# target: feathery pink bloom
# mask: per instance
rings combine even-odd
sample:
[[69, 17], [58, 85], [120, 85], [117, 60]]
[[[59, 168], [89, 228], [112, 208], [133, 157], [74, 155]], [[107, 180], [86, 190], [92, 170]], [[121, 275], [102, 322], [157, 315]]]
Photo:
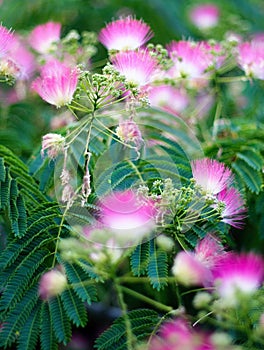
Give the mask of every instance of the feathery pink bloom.
[[53, 159], [57, 156], [59, 152], [63, 150], [65, 139], [64, 137], [58, 134], [52, 133], [51, 133], [44, 135], [42, 138], [42, 146], [41, 153], [43, 157], [45, 151], [47, 150], [48, 157], [52, 159]]
[[219, 68], [222, 66], [226, 58], [223, 48], [219, 43], [212, 44], [208, 42], [204, 41], [202, 42], [200, 42], [201, 47], [204, 51], [206, 53], [209, 64], [210, 67]]
[[193, 177], [198, 185], [202, 187], [203, 190], [210, 194], [216, 195], [228, 186], [232, 182], [233, 178], [232, 172], [227, 168], [224, 164], [212, 159], [206, 158], [197, 160], [191, 162], [192, 167]]
[[14, 40], [14, 36], [12, 32], [5, 27], [1, 25], [0, 26], [0, 58], [4, 57], [10, 50], [12, 48]]
[[224, 248], [218, 240], [209, 234], [198, 243], [194, 251], [195, 252], [182, 251], [177, 254], [172, 268], [172, 272], [178, 281], [180, 283], [186, 286], [199, 286], [203, 285], [206, 286], [211, 285], [212, 277], [211, 269], [216, 265], [220, 257], [222, 257], [225, 253]]
[[240, 194], [234, 187], [227, 189], [227, 188], [218, 193], [217, 196], [218, 201], [219, 201], [224, 203], [225, 207], [222, 213], [222, 221], [236, 228], [240, 229], [244, 226], [242, 220], [245, 219], [246, 215], [246, 210], [244, 201]]
[[39, 289], [38, 291], [41, 298], [45, 300], [60, 294], [63, 292], [67, 284], [67, 279], [65, 275], [61, 270], [60, 272], [60, 268], [56, 268], [45, 273], [41, 276], [39, 284]]
[[121, 240], [125, 240], [132, 243], [136, 242], [152, 231], [155, 227], [155, 220], [154, 216], [155, 214], [154, 203], [148, 199], [144, 198], [141, 196], [137, 196], [135, 192], [131, 190], [127, 190], [123, 191], [118, 191], [106, 196], [100, 200], [99, 205], [101, 211], [101, 215], [99, 220], [103, 226], [113, 232], [116, 237], [120, 237]]
[[216, 5], [212, 4], [202, 4], [194, 7], [190, 12], [190, 18], [193, 24], [199, 28], [202, 29], [206, 29], [214, 27], [218, 24], [220, 12], [218, 7]]
[[117, 50], [119, 51], [124, 50], [134, 50], [140, 47], [148, 41], [153, 35], [150, 27], [141, 20], [137, 20], [131, 17], [127, 17], [112, 22], [106, 25], [106, 27], [101, 30], [99, 34], [99, 41], [109, 50]]
[[173, 67], [169, 69], [168, 74], [173, 78], [179, 78], [183, 77], [190, 78], [200, 78], [205, 77], [205, 73], [206, 69], [210, 66], [211, 62], [211, 58], [205, 51], [202, 43], [197, 43], [189, 41], [181, 41], [177, 42], [173, 40], [167, 47], [169, 55], [173, 62]]
[[127, 120], [119, 123], [119, 126], [117, 127], [116, 132], [119, 138], [123, 141], [127, 143], [133, 143], [137, 149], [141, 148], [140, 147], [144, 142], [142, 138], [142, 136], [138, 126], [133, 120]]
[[246, 76], [254, 77], [263, 80], [264, 78], [264, 45], [262, 41], [256, 40], [251, 42], [247, 42], [239, 44], [237, 49], [238, 49], [237, 61], [239, 65], [245, 72]]
[[260, 287], [264, 280], [264, 261], [262, 257], [252, 253], [231, 253], [224, 256], [213, 270], [214, 284], [218, 294], [228, 305], [235, 305], [237, 302], [237, 291], [249, 295], [255, 292]]
[[73, 96], [77, 86], [79, 73], [77, 68], [72, 68], [63, 63], [56, 60], [52, 60], [47, 63], [41, 70], [41, 76], [35, 79], [32, 84], [32, 89], [40, 95], [42, 99], [51, 104], [57, 106], [55, 107], [60, 107], [71, 103]]
[[151, 106], [155, 107], [173, 114], [178, 115], [188, 106], [189, 100], [187, 94], [182, 90], [180, 90], [172, 86], [168, 85], [162, 85], [160, 86], [152, 86], [148, 92], [148, 98]]
[[150, 81], [151, 77], [155, 70], [157, 66], [157, 61], [147, 52], [149, 51], [130, 51], [120, 52], [115, 55], [112, 60], [112, 63], [119, 73], [124, 76], [128, 82], [140, 87], [146, 85]]
[[19, 37], [14, 36], [14, 40], [9, 54], [8, 57], [16, 66], [18, 71], [17, 74], [16, 78], [20, 80], [28, 80], [32, 75], [34, 71], [35, 67], [35, 60], [34, 56], [26, 47], [25, 43], [23, 43]]
[[29, 42], [33, 49], [42, 54], [48, 54], [51, 48], [53, 43], [57, 42], [60, 40], [61, 28], [61, 24], [59, 23], [51, 22], [47, 22], [47, 23], [36, 26], [32, 31], [29, 37]]
[[158, 335], [154, 336], [151, 341], [149, 345], [149, 350], [189, 350], [217, 350], [210, 338], [210, 334], [193, 328], [191, 326], [186, 319], [182, 318], [178, 318], [171, 321], [164, 323], [161, 328]]

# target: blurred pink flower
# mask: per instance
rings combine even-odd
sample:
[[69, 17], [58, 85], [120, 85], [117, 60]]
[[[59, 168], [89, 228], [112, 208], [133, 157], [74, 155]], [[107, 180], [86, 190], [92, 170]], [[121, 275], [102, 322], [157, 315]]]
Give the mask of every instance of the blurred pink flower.
[[153, 35], [150, 27], [141, 20], [137, 20], [129, 16], [125, 18], [119, 19], [108, 24], [103, 28], [99, 34], [99, 41], [109, 50], [133, 50], [140, 47], [150, 39]]
[[264, 45], [263, 41], [255, 40], [251, 42], [245, 42], [238, 45], [238, 51], [237, 60], [240, 67], [244, 70], [246, 75], [252, 77], [264, 80]]
[[212, 4], [200, 4], [191, 9], [190, 13], [189, 14], [191, 20], [194, 25], [200, 29], [208, 29], [214, 27], [218, 24], [219, 20], [220, 13], [219, 9], [216, 5]]
[[49, 271], [43, 274], [40, 279], [39, 286], [39, 294], [41, 298], [45, 300], [60, 294], [65, 290], [67, 283], [67, 279], [65, 275], [61, 270], [60, 272], [60, 267], [57, 268]]
[[6, 55], [8, 53], [9, 53], [12, 48], [14, 40], [14, 36], [12, 31], [1, 25], [0, 26], [0, 59]]
[[189, 251], [181, 251], [176, 255], [172, 269], [172, 272], [178, 281], [180, 283], [186, 286], [206, 286], [211, 285], [212, 281], [212, 275], [211, 270], [218, 262], [219, 258], [226, 254], [224, 248], [221, 244], [215, 237], [208, 233], [205, 238], [200, 241], [193, 252]]
[[182, 318], [178, 318], [171, 321], [164, 323], [161, 328], [158, 335], [154, 336], [151, 341], [148, 348], [150, 350], [216, 350], [216, 348], [213, 344], [210, 338], [210, 334], [193, 328], [191, 326], [186, 319]]
[[47, 151], [48, 157], [52, 159], [53, 159], [57, 156], [59, 152], [63, 150], [65, 141], [65, 138], [59, 134], [52, 133], [48, 133], [42, 137], [42, 145], [41, 152], [42, 156], [44, 156], [44, 152]]
[[61, 29], [61, 25], [60, 23], [52, 22], [47, 22], [47, 23], [36, 26], [32, 31], [29, 37], [29, 42], [33, 49], [42, 54], [48, 54], [51, 48], [53, 43], [58, 42], [60, 39]]
[[73, 96], [77, 86], [79, 73], [77, 68], [70, 67], [63, 63], [56, 60], [52, 60], [47, 63], [41, 70], [41, 76], [35, 79], [32, 84], [32, 89], [40, 95], [42, 99], [51, 104], [59, 108], [60, 107], [71, 103]]
[[188, 80], [191, 87], [197, 88], [205, 86], [208, 84], [209, 73], [205, 71], [211, 66], [212, 62], [212, 58], [204, 48], [203, 43], [199, 43], [190, 41], [172, 41], [167, 47], [169, 55], [173, 62], [173, 66], [167, 71], [167, 77], [173, 79], [184, 78]]
[[264, 261], [262, 257], [253, 253], [235, 253], [235, 252], [223, 256], [217, 265], [213, 270], [213, 276], [215, 288], [221, 299], [223, 299], [228, 305], [235, 305], [237, 302], [237, 292], [249, 295], [255, 292], [260, 287], [264, 280]]
[[189, 100], [188, 96], [184, 90], [180, 90], [172, 86], [168, 85], [163, 85], [159, 86], [153, 86], [149, 88], [148, 95], [150, 106], [155, 107], [173, 114], [178, 115], [188, 106]]
[[119, 125], [116, 130], [116, 132], [119, 138], [123, 141], [127, 143], [133, 143], [135, 146], [138, 150], [143, 143], [144, 142], [142, 136], [138, 126], [133, 120], [127, 120], [119, 123]]
[[137, 242], [146, 235], [152, 232], [155, 227], [155, 214], [154, 203], [150, 200], [137, 195], [133, 190], [127, 190], [123, 191], [117, 191], [100, 199], [99, 205], [101, 214], [99, 220], [103, 226], [113, 232], [115, 236], [120, 237], [121, 240], [125, 240], [132, 243]]
[[206, 158], [203, 159], [195, 160], [191, 162], [192, 167], [193, 177], [198, 185], [202, 187], [203, 190], [210, 194], [216, 195], [224, 189], [232, 182], [233, 178], [232, 172], [224, 164], [212, 159]]
[[129, 51], [117, 53], [112, 59], [112, 63], [119, 73], [124, 76], [128, 82], [140, 87], [146, 85], [150, 81], [151, 77], [155, 70], [157, 66], [157, 62], [145, 49], [140, 51]]
[[228, 189], [226, 188], [217, 194], [217, 198], [219, 202], [220, 201], [224, 203], [225, 207], [222, 213], [222, 221], [230, 225], [239, 229], [243, 228], [243, 224], [242, 220], [245, 219], [246, 215], [246, 210], [244, 201], [239, 192], [234, 188], [230, 188]]
[[9, 54], [8, 56], [10, 60], [12, 60], [17, 67], [18, 71], [16, 78], [20, 80], [26, 80], [30, 79], [34, 71], [36, 65], [34, 55], [27, 49], [26, 44], [22, 42], [20, 38], [15, 36], [13, 42], [12, 49]]

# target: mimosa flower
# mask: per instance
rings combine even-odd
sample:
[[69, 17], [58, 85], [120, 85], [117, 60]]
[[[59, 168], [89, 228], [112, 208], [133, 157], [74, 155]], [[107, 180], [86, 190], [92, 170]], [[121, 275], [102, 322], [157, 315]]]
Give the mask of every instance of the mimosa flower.
[[172, 86], [168, 85], [163, 85], [159, 86], [155, 86], [151, 87], [148, 93], [149, 102], [151, 107], [152, 106], [176, 115], [178, 115], [188, 106], [189, 100], [187, 94], [182, 90], [180, 90]]
[[216, 195], [224, 189], [232, 182], [233, 178], [232, 172], [223, 164], [215, 160], [207, 158], [192, 161], [192, 167], [193, 177], [198, 185], [202, 187], [203, 190], [209, 194]]
[[151, 341], [149, 345], [148, 350], [204, 350], [216, 350], [211, 341], [210, 336], [208, 333], [194, 329], [191, 326], [184, 318], [178, 318], [171, 321], [164, 323], [161, 328], [158, 335], [154, 336]]
[[116, 132], [119, 138], [123, 141], [127, 143], [133, 143], [135, 146], [138, 150], [143, 143], [144, 142], [142, 136], [138, 126], [133, 120], [127, 120], [119, 123], [119, 125], [116, 130]]
[[47, 150], [48, 157], [52, 159], [53, 159], [57, 156], [59, 152], [63, 150], [65, 139], [64, 137], [58, 134], [53, 133], [49, 133], [49, 134], [44, 135], [42, 139], [42, 146], [41, 153], [43, 157], [45, 151]]
[[54, 269], [52, 270], [47, 272], [42, 275], [39, 284], [39, 294], [41, 298], [45, 300], [58, 295], [62, 293], [65, 289], [67, 285], [67, 279], [64, 273], [58, 269]]
[[236, 305], [238, 301], [238, 297], [237, 293], [239, 292], [246, 295], [251, 295], [260, 287], [264, 279], [264, 262], [262, 257], [252, 253], [232, 253], [223, 257], [213, 271], [214, 283], [216, 290], [222, 300], [223, 299], [227, 305]]
[[202, 4], [194, 7], [190, 12], [190, 18], [193, 24], [200, 29], [206, 29], [214, 27], [218, 24], [220, 12], [218, 7], [216, 5], [212, 4]]
[[150, 81], [151, 77], [155, 70], [157, 66], [157, 61], [147, 52], [149, 51], [129, 51], [117, 53], [112, 60], [112, 63], [119, 73], [124, 76], [128, 82], [136, 86], [140, 87], [146, 85]]
[[16, 78], [20, 80], [28, 80], [32, 75], [35, 68], [35, 62], [34, 55], [28, 50], [23, 42], [21, 42], [20, 38], [14, 36], [14, 40], [12, 45], [12, 49], [8, 55], [9, 59], [13, 61], [17, 68], [18, 72]]
[[0, 26], [0, 59], [6, 55], [9, 52], [13, 45], [14, 40], [14, 36], [12, 32], [5, 27], [1, 25]]
[[137, 20], [131, 17], [125, 17], [127, 18], [120, 19], [107, 24], [105, 28], [103, 28], [99, 34], [99, 41], [109, 50], [116, 50], [120, 51], [125, 50], [134, 50], [140, 47], [148, 41], [153, 35], [151, 31], [150, 27], [141, 20]]
[[111, 232], [115, 238], [117, 242], [123, 242], [126, 244], [131, 244], [138, 243], [143, 238], [154, 230], [155, 226], [155, 214], [154, 203], [148, 199], [138, 196], [133, 190], [127, 190], [125, 191], [117, 191], [101, 199], [99, 203], [100, 211], [101, 214], [99, 220], [102, 226]]
[[180, 77], [189, 78], [198, 78], [205, 77], [205, 73], [206, 69], [210, 66], [211, 62], [211, 58], [205, 51], [202, 44], [189, 41], [181, 41], [177, 42], [173, 41], [167, 46], [169, 56], [173, 61], [173, 67], [169, 69], [168, 74], [175, 78], [182, 78]]
[[186, 286], [200, 286], [202, 285], [207, 286], [211, 284], [212, 276], [211, 270], [217, 263], [220, 257], [221, 257], [225, 254], [224, 248], [218, 240], [211, 235], [209, 233], [205, 238], [200, 241], [193, 252], [189, 251], [182, 251], [177, 254], [172, 268], [172, 272], [178, 281], [180, 283]]
[[59, 41], [60, 40], [61, 28], [61, 24], [59, 23], [51, 22], [47, 22], [47, 23], [36, 26], [31, 33], [29, 37], [29, 42], [33, 49], [42, 54], [48, 54], [52, 48], [52, 44]]
[[73, 96], [77, 86], [79, 73], [77, 68], [72, 68], [56, 60], [52, 60], [45, 65], [42, 69], [41, 73], [41, 77], [35, 79], [32, 84], [32, 89], [40, 95], [42, 99], [51, 104], [59, 108], [60, 107], [71, 103]]
[[246, 75], [252, 77], [257, 78], [263, 80], [264, 78], [264, 45], [262, 41], [257, 40], [250, 42], [246, 42], [238, 45], [238, 51], [237, 60], [240, 67], [244, 70]]
[[228, 188], [230, 189], [225, 189], [218, 193], [217, 197], [218, 201], [223, 202], [225, 206], [223, 211], [222, 212], [221, 217], [222, 215], [222, 221], [236, 228], [240, 229], [244, 226], [242, 220], [245, 219], [246, 215], [246, 210], [244, 201], [239, 192], [234, 188]]

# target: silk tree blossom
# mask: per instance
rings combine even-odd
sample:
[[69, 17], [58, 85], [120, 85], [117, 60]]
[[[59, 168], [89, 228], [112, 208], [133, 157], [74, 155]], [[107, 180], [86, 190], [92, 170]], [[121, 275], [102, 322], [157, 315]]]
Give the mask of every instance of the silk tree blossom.
[[0, 59], [7, 55], [10, 51], [12, 48], [14, 40], [14, 36], [12, 31], [1, 25], [0, 26]]
[[238, 293], [241, 293], [250, 296], [260, 287], [264, 280], [264, 261], [262, 257], [253, 253], [237, 253], [233, 252], [223, 257], [216, 267], [213, 270], [213, 278], [215, 287], [218, 294], [225, 305], [235, 306], [238, 302]]
[[61, 30], [61, 25], [60, 23], [52, 22], [47, 22], [47, 23], [36, 26], [32, 31], [29, 37], [29, 42], [32, 48], [41, 54], [48, 54], [52, 48], [52, 45], [60, 40]]
[[138, 87], [141, 87], [145, 85], [150, 82], [152, 74], [154, 74], [157, 67], [157, 63], [156, 59], [151, 56], [147, 50], [141, 50], [139, 51], [130, 51], [120, 52], [115, 55], [112, 60], [112, 63], [119, 73], [125, 77], [128, 83], [132, 84]]
[[217, 200], [223, 203], [224, 203], [224, 208], [221, 214], [222, 220], [224, 222], [234, 227], [239, 229], [243, 228], [243, 224], [242, 220], [245, 219], [246, 215], [246, 210], [244, 201], [240, 193], [234, 188], [232, 187], [228, 189], [227, 188], [222, 190], [221, 192], [217, 194]]
[[116, 50], [120, 51], [129, 50], [134, 50], [140, 47], [148, 41], [153, 35], [153, 34], [149, 26], [141, 20], [137, 20], [129, 16], [128, 17], [119, 19], [108, 24], [100, 31], [99, 36], [99, 41], [109, 50]]
[[62, 106], [70, 104], [73, 98], [74, 93], [76, 89], [78, 81], [79, 72], [77, 68], [73, 68], [63, 63], [56, 60], [48, 61], [41, 71], [41, 76], [35, 79], [31, 85], [32, 89], [39, 94], [42, 99], [58, 108]]
[[58, 134], [53, 133], [49, 133], [49, 134], [44, 135], [42, 139], [42, 146], [41, 153], [43, 157], [45, 151], [47, 151], [48, 157], [52, 159], [56, 158], [59, 152], [63, 151], [65, 143], [65, 138], [62, 136]]
[[185, 90], [181, 90], [169, 85], [163, 85], [159, 86], [151, 86], [148, 92], [148, 97], [150, 106], [155, 107], [178, 116], [189, 104], [189, 100], [187, 94]]
[[231, 345], [231, 340], [229, 336], [223, 333], [220, 334], [216, 333], [207, 332], [200, 329], [192, 327], [186, 318], [182, 317], [178, 317], [170, 321], [168, 321], [162, 325], [157, 335], [152, 338], [149, 345], [148, 350], [222, 350], [231, 350], [236, 348]]
[[207, 286], [211, 284], [212, 279], [212, 275], [211, 270], [217, 263], [220, 257], [222, 257], [225, 253], [224, 248], [218, 240], [212, 235], [208, 234], [205, 238], [200, 241], [193, 252], [189, 251], [182, 251], [177, 254], [172, 268], [172, 272], [178, 281], [180, 283], [186, 286], [200, 286], [202, 285]]
[[207, 77], [206, 72], [211, 63], [211, 58], [204, 49], [202, 44], [194, 42], [188, 41], [181, 41], [177, 42], [173, 40], [167, 47], [169, 55], [173, 62], [173, 66], [168, 70], [168, 76], [172, 78], [187, 78], [191, 79], [205, 78]]
[[207, 194], [216, 195], [227, 187], [233, 180], [233, 175], [230, 169], [227, 168], [224, 164], [212, 159], [206, 158], [202, 159], [195, 160], [191, 162], [193, 177], [197, 185], [201, 186], [201, 187]]
[[264, 45], [262, 41], [254, 40], [251, 42], [245, 42], [238, 45], [237, 50], [238, 50], [237, 55], [237, 60], [238, 64], [245, 72], [246, 76], [257, 78], [263, 80], [264, 78]]
[[8, 56], [8, 59], [13, 62], [13, 63], [17, 68], [17, 73], [15, 77], [16, 79], [21, 80], [26, 80], [30, 79], [34, 71], [36, 65], [34, 56], [27, 48], [25, 43], [21, 41], [20, 37], [14, 36], [14, 38], [11, 50]]
[[202, 30], [209, 29], [216, 26], [218, 24], [219, 20], [220, 13], [219, 9], [216, 5], [212, 4], [200, 4], [202, 5], [198, 5], [191, 9], [189, 16], [190, 16], [190, 19], [195, 26]]
[[65, 275], [60, 266], [58, 266], [58, 267], [43, 274], [40, 279], [38, 293], [39, 291], [39, 296], [44, 300], [46, 300], [56, 296], [62, 293], [65, 289], [67, 285], [67, 279]]
[[131, 120], [127, 120], [119, 123], [119, 125], [116, 130], [116, 132], [119, 138], [123, 141], [127, 143], [131, 143], [135, 145], [136, 150], [137, 150], [141, 147], [144, 142], [139, 128], [135, 121]]
[[224, 49], [220, 43], [211, 43], [204, 41], [200, 43], [201, 47], [204, 51], [206, 53], [209, 64], [210, 65], [208, 66], [216, 69], [220, 68], [223, 64], [226, 58], [226, 53]]
[[133, 190], [126, 190], [124, 191], [117, 191], [100, 199], [99, 205], [100, 209], [99, 228], [102, 227], [108, 230], [117, 243], [127, 245], [131, 245], [139, 243], [144, 238], [151, 234], [155, 228], [155, 214], [154, 203], [150, 200], [137, 195]]

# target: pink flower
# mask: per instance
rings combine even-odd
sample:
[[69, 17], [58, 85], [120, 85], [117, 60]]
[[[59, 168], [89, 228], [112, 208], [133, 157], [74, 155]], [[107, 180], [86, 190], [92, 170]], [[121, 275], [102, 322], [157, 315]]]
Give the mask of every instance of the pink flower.
[[189, 101], [188, 97], [185, 91], [181, 90], [169, 85], [163, 85], [159, 86], [155, 86], [151, 87], [148, 93], [149, 102], [151, 107], [152, 106], [176, 115], [183, 111], [188, 105]]
[[194, 25], [201, 29], [208, 29], [214, 27], [218, 24], [219, 18], [219, 13], [220, 15], [219, 9], [216, 5], [212, 4], [202, 4], [194, 7], [190, 12], [190, 18]]
[[117, 51], [126, 50], [134, 50], [140, 47], [148, 41], [153, 35], [150, 29], [150, 27], [141, 20], [137, 20], [130, 17], [125, 17], [127, 18], [117, 20], [110, 23], [104, 28], [103, 28], [99, 34], [99, 41], [110, 50], [119, 50]]
[[177, 254], [172, 268], [172, 272], [178, 281], [180, 283], [186, 286], [200, 286], [202, 285], [207, 286], [211, 284], [212, 277], [211, 270], [217, 263], [220, 257], [224, 254], [226, 254], [223, 247], [220, 243], [216, 238], [209, 234], [205, 238], [200, 241], [197, 245], [194, 252], [182, 251]]
[[138, 150], [143, 143], [144, 142], [142, 136], [138, 126], [133, 120], [125, 120], [127, 121], [120, 122], [118, 128], [117, 126], [116, 132], [119, 138], [123, 141], [127, 143], [133, 143]]
[[39, 294], [41, 298], [45, 300], [57, 295], [61, 294], [65, 289], [67, 285], [67, 279], [64, 273], [60, 271], [60, 270], [59, 266], [58, 268], [47, 272], [42, 275], [39, 284]]
[[10, 50], [12, 47], [14, 39], [14, 36], [12, 32], [5, 27], [1, 25], [0, 26], [0, 59], [5, 56], [10, 52]]
[[120, 74], [124, 76], [128, 82], [140, 87], [146, 85], [150, 81], [151, 77], [155, 70], [157, 66], [157, 61], [147, 52], [149, 51], [129, 51], [117, 53], [112, 60], [114, 66]]
[[238, 229], [243, 227], [243, 223], [240, 221], [246, 218], [246, 209], [244, 205], [245, 204], [239, 192], [234, 188], [231, 188], [227, 189], [227, 187], [217, 194], [217, 197], [218, 201], [223, 202], [225, 206], [225, 207], [222, 213], [222, 221], [234, 227], [238, 228]]
[[25, 43], [21, 42], [20, 38], [14, 36], [14, 40], [12, 45], [12, 49], [9, 54], [8, 57], [16, 65], [18, 72], [16, 78], [20, 80], [28, 80], [32, 75], [35, 68], [35, 62], [34, 55], [26, 48]]
[[154, 336], [151, 341], [149, 345], [149, 350], [208, 350], [214, 350], [216, 349], [212, 342], [210, 338], [210, 334], [199, 330], [193, 329], [187, 321], [183, 318], [178, 318], [164, 324], [159, 331], [159, 335]]
[[126, 190], [124, 191], [118, 191], [106, 196], [100, 200], [99, 204], [101, 215], [99, 221], [103, 227], [111, 231], [118, 241], [125, 241], [126, 243], [133, 244], [141, 239], [154, 230], [155, 226], [155, 220], [154, 216], [155, 214], [154, 203], [148, 199], [137, 195], [133, 190]]
[[252, 253], [231, 253], [224, 256], [213, 270], [213, 275], [215, 288], [221, 299], [223, 299], [227, 305], [235, 305], [237, 302], [237, 292], [249, 295], [255, 292], [261, 285], [264, 279], [264, 262], [262, 257]]
[[42, 99], [51, 104], [57, 106], [55, 107], [60, 107], [71, 103], [73, 96], [77, 86], [79, 73], [77, 68], [72, 68], [63, 63], [56, 60], [52, 60], [47, 63], [42, 69], [41, 73], [41, 77], [35, 79], [32, 84], [32, 89], [40, 95]]
[[246, 75], [263, 80], [264, 78], [264, 45], [262, 41], [257, 40], [250, 42], [246, 42], [238, 45], [238, 51], [237, 60], [240, 67], [244, 70]]
[[197, 43], [189, 41], [172, 41], [167, 47], [169, 55], [173, 62], [173, 66], [168, 70], [167, 75], [171, 79], [185, 78], [189, 80], [190, 87], [199, 88], [208, 85], [208, 73], [205, 71], [210, 67], [212, 59], [210, 55], [204, 50], [202, 43]]
[[60, 40], [61, 28], [61, 24], [59, 23], [51, 22], [47, 22], [47, 23], [36, 26], [31, 33], [29, 37], [29, 42], [33, 49], [42, 54], [46, 54], [49, 53], [53, 43], [57, 42]]
[[232, 172], [223, 164], [217, 161], [207, 158], [196, 160], [191, 162], [192, 167], [193, 177], [198, 185], [202, 187], [203, 190], [210, 194], [216, 195], [224, 189], [232, 182], [233, 178]]
[[59, 152], [63, 150], [65, 139], [64, 137], [58, 134], [53, 133], [49, 133], [49, 134], [44, 135], [42, 139], [42, 146], [41, 153], [43, 157], [45, 151], [47, 150], [48, 157], [52, 159], [53, 159], [57, 156]]
[[223, 48], [219, 43], [212, 44], [208, 42], [201, 42], [200, 44], [205, 53], [206, 53], [210, 68], [211, 67], [213, 67], [217, 69], [221, 67], [223, 64], [226, 58]]

